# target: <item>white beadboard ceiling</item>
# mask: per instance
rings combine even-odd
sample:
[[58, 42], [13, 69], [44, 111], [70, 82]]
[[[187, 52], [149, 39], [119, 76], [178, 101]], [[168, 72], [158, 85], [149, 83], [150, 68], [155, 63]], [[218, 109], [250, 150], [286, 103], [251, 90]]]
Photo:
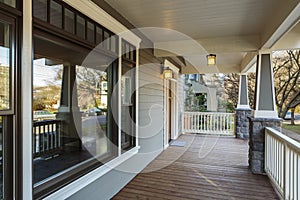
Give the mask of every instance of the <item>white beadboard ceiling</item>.
[[[299, 28], [293, 28], [291, 34], [286, 33], [299, 22], [299, 0], [104, 0], [137, 28], [150, 27], [164, 28], [165, 30], [153, 31], [157, 33], [142, 32], [152, 40], [155, 47], [161, 47], [155, 51], [155, 55], [163, 57], [179, 55], [186, 59], [187, 65], [191, 65], [202, 73], [223, 72], [242, 72], [252, 60], [248, 54], [263, 49], [270, 49], [274, 47], [279, 50], [284, 46], [286, 49], [286, 41], [291, 43], [290, 34], [294, 37], [299, 33]], [[205, 65], [205, 55], [209, 53], [216, 53], [218, 61], [216, 68], [208, 68]], [[201, 46], [202, 50], [198, 51], [199, 48], [192, 47], [189, 43], [182, 44], [190, 37]], [[161, 51], [161, 49], [171, 49], [175, 52]], [[183, 33], [183, 35], [174, 32], [173, 30]], [[189, 69], [184, 72], [189, 74]], [[187, 60], [192, 57], [193, 59]]]
[[250, 35], [260, 33], [269, 15], [276, 5], [279, 0], [106, 0], [111, 6], [128, 19], [131, 23], [137, 27], [160, 27], [173, 29], [183, 33], [195, 39], [214, 37], [238, 35]]

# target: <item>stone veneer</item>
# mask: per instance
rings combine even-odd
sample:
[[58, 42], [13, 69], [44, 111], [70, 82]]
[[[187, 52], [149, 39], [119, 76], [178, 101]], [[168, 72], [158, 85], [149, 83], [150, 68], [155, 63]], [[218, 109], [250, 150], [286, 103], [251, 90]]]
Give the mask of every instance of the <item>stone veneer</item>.
[[251, 115], [251, 109], [238, 109], [240, 108], [236, 109], [236, 113], [235, 128], [235, 132], [236, 138], [245, 139], [249, 139], [249, 118]]
[[250, 133], [249, 142], [249, 166], [252, 173], [257, 174], [265, 174], [264, 168], [265, 140], [265, 129], [266, 127], [270, 127], [275, 129], [281, 132], [281, 129], [282, 119], [278, 118], [277, 119], [263, 118], [257, 118], [249, 117], [250, 124], [249, 129]]

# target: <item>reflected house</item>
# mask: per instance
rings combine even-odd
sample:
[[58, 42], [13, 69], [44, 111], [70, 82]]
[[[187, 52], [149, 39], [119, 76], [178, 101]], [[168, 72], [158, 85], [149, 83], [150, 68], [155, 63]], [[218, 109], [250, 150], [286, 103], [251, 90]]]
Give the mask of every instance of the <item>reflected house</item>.
[[[268, 173], [272, 183], [283, 178], [273, 177], [274, 162], [280, 167], [284, 162], [274, 161], [274, 155], [281, 155], [284, 149], [276, 148], [288, 144], [299, 150], [298, 146], [273, 129], [280, 130], [281, 120], [277, 117], [272, 68], [272, 51], [282, 49], [299, 49], [299, 27], [300, 1], [263, 0], [243, 1], [228, 0], [224, 1], [183, 1], [109, 0], [0, 0], [0, 144], [2, 150], [0, 174], [0, 199], [87, 199], [136, 198], [197, 198], [202, 194], [212, 198], [226, 198], [221, 194], [216, 193], [237, 186], [231, 196], [238, 198], [266, 197], [252, 191], [260, 191], [264, 186], [270, 187], [267, 176], [255, 175]], [[235, 114], [224, 113], [220, 115], [212, 112], [202, 115], [184, 111], [184, 74], [210, 74], [214, 73], [240, 73], [239, 100]], [[216, 162], [215, 153], [208, 152], [204, 161], [199, 158], [198, 150], [184, 148], [184, 144], [200, 145], [201, 135], [194, 142], [181, 134], [200, 133], [212, 133], [218, 136], [232, 130], [234, 126], [238, 137], [246, 140], [224, 138], [229, 146], [232, 141], [238, 145], [231, 145], [231, 149], [238, 147], [234, 153], [238, 157], [224, 156]], [[128, 185], [131, 192], [118, 193], [147, 166], [156, 167], [166, 163], [171, 164], [160, 169], [166, 173], [172, 172], [173, 176], [145, 175], [152, 180]], [[220, 174], [235, 171], [240, 176], [262, 179], [266, 185], [262, 186], [252, 184], [250, 189], [247, 181], [227, 182], [207, 181], [206, 168], [211, 176], [219, 180]], [[246, 73], [250, 71], [257, 71], [255, 103], [253, 112], [249, 108]], [[38, 110], [49, 110], [56, 118], [35, 121], [33, 114]], [[299, 199], [299, 192], [283, 191], [288, 185], [278, 189], [286, 199]], [[216, 91], [207, 91], [199, 86], [198, 99], [215, 95]], [[200, 183], [192, 187], [180, 179], [183, 175]], [[210, 54], [216, 55], [216, 63], [208, 66], [206, 57]], [[201, 104], [211, 110], [217, 110], [216, 100], [212, 99], [209, 105]], [[298, 183], [294, 175], [286, 175], [284, 180], [292, 179], [289, 183]], [[168, 191], [158, 185], [159, 180], [171, 187]], [[249, 153], [238, 153], [240, 145], [248, 149]], [[229, 165], [234, 158], [236, 163], [243, 163], [238, 167]], [[171, 152], [168, 157], [158, 156], [165, 151]], [[99, 114], [83, 115], [90, 110]], [[166, 70], [172, 73], [167, 77], [163, 77]], [[248, 159], [249, 154], [249, 162], [240, 162], [240, 158]], [[299, 164], [299, 154], [293, 153], [298, 160], [294, 162]], [[159, 163], [150, 164], [157, 156]], [[220, 146], [209, 145], [217, 151]], [[228, 148], [221, 145], [223, 154]], [[222, 166], [215, 172], [215, 164]], [[284, 140], [282, 145], [271, 145]], [[181, 142], [173, 144], [174, 140], [186, 140]], [[278, 187], [284, 183], [274, 183]], [[202, 186], [205, 181], [209, 186]], [[178, 154], [186, 150], [186, 154]], [[184, 191], [191, 188], [190, 192]]]

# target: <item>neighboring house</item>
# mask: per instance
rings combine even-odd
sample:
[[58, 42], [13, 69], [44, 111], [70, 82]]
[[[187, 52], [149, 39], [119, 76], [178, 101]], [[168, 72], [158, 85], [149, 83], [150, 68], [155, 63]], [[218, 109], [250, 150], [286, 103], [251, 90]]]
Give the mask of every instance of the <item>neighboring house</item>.
[[187, 111], [210, 111], [214, 112], [218, 111], [218, 102], [217, 87], [211, 80], [211, 75], [195, 74], [191, 74], [193, 75], [187, 75], [185, 80], [186, 82], [186, 95], [185, 100], [186, 98], [186, 104], [185, 106]]

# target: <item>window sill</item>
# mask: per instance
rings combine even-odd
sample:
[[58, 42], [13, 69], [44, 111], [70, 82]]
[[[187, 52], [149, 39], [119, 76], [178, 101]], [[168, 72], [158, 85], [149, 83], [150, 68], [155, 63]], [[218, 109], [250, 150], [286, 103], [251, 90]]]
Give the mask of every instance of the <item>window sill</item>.
[[69, 197], [85, 187], [104, 175], [113, 169], [133, 156], [137, 154], [140, 147], [138, 146], [131, 149], [125, 153], [103, 165], [89, 173], [80, 178], [79, 178], [68, 185], [64, 187], [50, 195], [43, 199], [46, 199], [44, 200], [59, 199], [65, 199]]

